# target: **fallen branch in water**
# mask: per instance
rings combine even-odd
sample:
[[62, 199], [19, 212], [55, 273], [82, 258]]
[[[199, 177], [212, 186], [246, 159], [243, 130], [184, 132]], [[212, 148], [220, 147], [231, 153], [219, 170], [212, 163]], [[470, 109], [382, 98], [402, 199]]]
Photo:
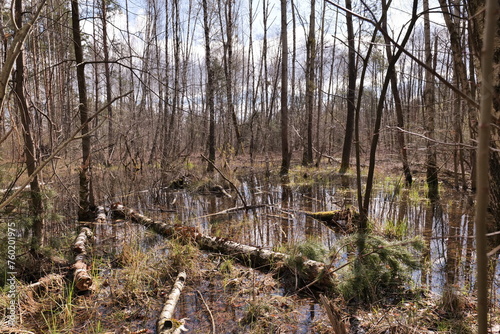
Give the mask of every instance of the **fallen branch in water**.
[[206, 250], [232, 256], [240, 262], [253, 268], [268, 269], [272, 268], [285, 269], [292, 263], [300, 265], [299, 275], [304, 282], [314, 282], [314, 286], [321, 290], [330, 290], [336, 286], [334, 269], [321, 262], [300, 258], [295, 258], [287, 254], [273, 251], [258, 247], [241, 244], [224, 238], [210, 236], [201, 233], [192, 227], [155, 221], [135, 211], [120, 204], [114, 204], [111, 209], [116, 214], [122, 217], [128, 217], [133, 221], [143, 225], [161, 235], [168, 238], [172, 237], [176, 237], [182, 242], [196, 242], [200, 248]]

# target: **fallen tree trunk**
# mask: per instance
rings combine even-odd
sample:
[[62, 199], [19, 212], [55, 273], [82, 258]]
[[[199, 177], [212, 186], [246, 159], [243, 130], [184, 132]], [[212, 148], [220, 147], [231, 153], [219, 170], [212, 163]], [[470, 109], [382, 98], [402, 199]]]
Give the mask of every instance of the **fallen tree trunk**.
[[[183, 242], [196, 242], [200, 248], [206, 250], [232, 256], [244, 264], [254, 268], [265, 269], [273, 268], [280, 269], [288, 268], [293, 270], [294, 273], [298, 273], [300, 278], [306, 283], [312, 283], [317, 289], [326, 290], [336, 287], [334, 269], [321, 262], [301, 258], [296, 258], [284, 253], [272, 251], [258, 247], [241, 244], [224, 238], [210, 236], [201, 233], [194, 228], [175, 224], [175, 225], [163, 222], [155, 221], [135, 211], [120, 204], [114, 204], [111, 209], [116, 214], [122, 217], [127, 217], [137, 223], [141, 224], [166, 237], [177, 237]], [[295, 269], [300, 267], [300, 271]]]
[[[79, 234], [75, 240], [73, 247], [73, 251], [75, 254], [75, 261], [72, 267], [73, 271], [73, 279], [76, 289], [80, 291], [85, 291], [89, 290], [93, 283], [90, 275], [87, 270], [88, 268], [86, 263], [87, 249], [87, 245], [89, 240], [93, 235], [92, 231], [87, 227], [82, 227]], [[103, 218], [105, 222], [106, 218], [103, 207], [99, 207], [97, 211], [97, 215], [96, 222], [101, 222]]]
[[316, 212], [302, 211], [305, 215], [313, 218], [322, 222], [323, 224], [336, 232], [341, 233], [350, 234], [355, 232], [358, 228], [359, 213], [358, 213], [352, 208], [347, 208], [338, 210]]
[[176, 306], [178, 301], [186, 279], [186, 272], [180, 272], [177, 277], [176, 281], [167, 300], [164, 305], [157, 322], [157, 334], [177, 334], [182, 331], [186, 331], [185, 326], [184, 328], [185, 319], [178, 320], [173, 318], [174, 310]]

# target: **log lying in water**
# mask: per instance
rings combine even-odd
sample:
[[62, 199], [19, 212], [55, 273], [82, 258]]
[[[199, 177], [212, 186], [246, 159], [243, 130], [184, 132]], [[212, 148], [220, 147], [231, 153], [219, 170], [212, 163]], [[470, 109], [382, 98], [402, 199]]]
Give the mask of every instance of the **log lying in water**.
[[[265, 249], [258, 247], [241, 244], [224, 238], [215, 237], [203, 234], [198, 231], [194, 228], [175, 224], [170, 224], [163, 222], [155, 221], [137, 212], [120, 204], [114, 204], [111, 209], [116, 214], [122, 217], [127, 217], [137, 223], [141, 224], [166, 237], [177, 237], [183, 242], [196, 242], [200, 248], [206, 250], [232, 256], [244, 264], [256, 268], [264, 269], [269, 268], [285, 268], [287, 264], [297, 262], [290, 255]], [[335, 279], [334, 269], [321, 262], [310, 260], [301, 260], [299, 274], [305, 283], [313, 283], [314, 286], [322, 290], [328, 290], [336, 286]]]
[[314, 212], [304, 211], [304, 214], [322, 222], [328, 227], [336, 232], [340, 233], [344, 233], [348, 234], [353, 233], [357, 230], [359, 214], [352, 208], [347, 208], [345, 209], [330, 211]]
[[184, 283], [186, 279], [186, 273], [181, 271], [178, 275], [170, 294], [167, 299], [161, 312], [159, 318], [157, 322], [157, 334], [177, 334], [187, 330], [184, 326], [185, 319], [177, 320], [173, 318], [174, 310], [178, 301], [181, 292], [184, 286]]

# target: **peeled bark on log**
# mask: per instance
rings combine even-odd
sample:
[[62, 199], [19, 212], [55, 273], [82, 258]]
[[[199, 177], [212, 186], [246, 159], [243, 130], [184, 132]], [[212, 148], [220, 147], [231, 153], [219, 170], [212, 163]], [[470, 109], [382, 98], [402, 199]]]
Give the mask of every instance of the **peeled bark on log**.
[[206, 250], [232, 256], [244, 264], [258, 269], [275, 268], [284, 269], [288, 264], [300, 262], [300, 269], [298, 273], [305, 283], [312, 283], [317, 288], [323, 290], [328, 290], [336, 286], [334, 269], [324, 263], [312, 260], [308, 260], [296, 259], [287, 254], [269, 250], [258, 247], [241, 244], [224, 238], [214, 237], [200, 233], [193, 227], [189, 227], [176, 224], [174, 225], [163, 222], [155, 221], [135, 211], [120, 204], [116, 204], [111, 207], [113, 212], [123, 217], [128, 217], [133, 221], [143, 225], [161, 235], [167, 237], [177, 236], [182, 242], [196, 242], [200, 248]]
[[74, 269], [74, 279], [75, 287], [80, 291], [85, 291], [89, 290], [92, 285], [92, 279], [87, 270], [87, 265], [81, 260], [79, 260], [74, 263], [72, 268]]
[[105, 223], [107, 219], [105, 208], [103, 206], [99, 206], [96, 211], [97, 215], [96, 219], [96, 223], [101, 224]]
[[167, 300], [164, 305], [157, 322], [157, 334], [170, 334], [179, 333], [182, 331], [186, 331], [188, 330], [184, 327], [185, 319], [178, 320], [173, 318], [174, 311], [184, 285], [186, 278], [186, 272], [180, 272], [177, 277], [176, 281]]
[[87, 227], [83, 227], [80, 231], [80, 233], [75, 240], [74, 244], [73, 245], [73, 252], [78, 254], [82, 253], [86, 253], [86, 245], [88, 238], [91, 238], [93, 234], [91, 230]]

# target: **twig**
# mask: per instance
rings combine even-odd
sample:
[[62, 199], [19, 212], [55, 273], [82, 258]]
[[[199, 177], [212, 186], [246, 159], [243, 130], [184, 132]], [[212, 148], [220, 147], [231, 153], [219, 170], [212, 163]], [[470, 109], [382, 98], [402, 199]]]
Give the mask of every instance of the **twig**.
[[203, 296], [199, 290], [196, 290], [196, 291], [199, 295], [209, 314], [211, 320], [212, 326], [212, 334], [215, 334], [216, 332], [215, 322], [213, 316], [213, 315]]
[[247, 209], [248, 211], [248, 206], [245, 199], [233, 182], [227, 178], [217, 166], [210, 160], [202, 154], [201, 153], [201, 157], [213, 166], [217, 171], [223, 178], [223, 179], [227, 181], [236, 192], [242, 201], [246, 211]]

